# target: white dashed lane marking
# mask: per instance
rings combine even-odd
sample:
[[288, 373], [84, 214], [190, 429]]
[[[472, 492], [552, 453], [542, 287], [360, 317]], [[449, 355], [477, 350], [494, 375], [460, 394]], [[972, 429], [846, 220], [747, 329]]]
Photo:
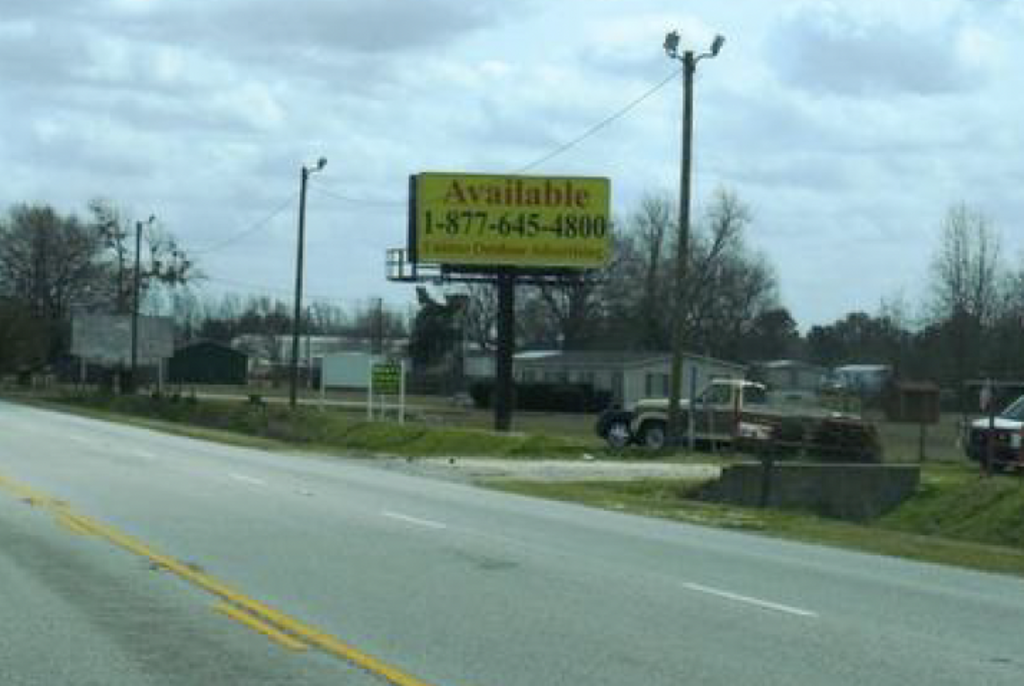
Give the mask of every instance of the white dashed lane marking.
[[448, 525], [438, 522], [419, 518], [390, 511], [381, 511], [382, 516], [412, 524], [434, 529], [445, 529]]
[[682, 585], [689, 590], [737, 602], [744, 603], [775, 611], [802, 617], [817, 618], [818, 614], [809, 610], [744, 595], [691, 582], [686, 582]]
[[261, 486], [267, 485], [267, 481], [257, 478], [248, 476], [243, 474], [233, 473], [229, 473], [228, 476], [238, 481], [254, 485]]

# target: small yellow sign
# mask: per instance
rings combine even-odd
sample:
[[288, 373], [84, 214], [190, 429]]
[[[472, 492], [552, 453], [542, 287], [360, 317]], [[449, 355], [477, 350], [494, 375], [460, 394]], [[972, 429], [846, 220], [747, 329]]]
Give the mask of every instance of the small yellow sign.
[[453, 173], [422, 173], [413, 177], [411, 185], [410, 247], [417, 262], [453, 265], [487, 265], [540, 267], [594, 268], [608, 263], [611, 249], [610, 183], [607, 178], [585, 177], [547, 177]]

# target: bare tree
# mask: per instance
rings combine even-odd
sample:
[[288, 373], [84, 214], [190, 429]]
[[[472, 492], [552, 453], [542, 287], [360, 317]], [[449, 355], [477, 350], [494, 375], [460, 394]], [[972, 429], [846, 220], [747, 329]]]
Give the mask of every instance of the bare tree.
[[691, 244], [691, 266], [683, 295], [690, 348], [732, 358], [742, 357], [749, 348], [743, 341], [755, 333], [756, 324], [764, 314], [780, 308], [777, 292], [777, 279], [773, 268], [763, 254], [749, 250], [744, 239], [745, 230], [751, 221], [750, 210], [733, 191], [720, 187], [714, 194], [702, 222], [694, 233]]
[[725, 255], [716, 269], [713, 282], [697, 320], [692, 344], [696, 347], [732, 359], [746, 359], [763, 352], [752, 338], [764, 339], [763, 332], [767, 314], [780, 310], [774, 270], [763, 255], [740, 250]]
[[10, 298], [0, 297], [0, 375], [24, 369], [37, 367], [45, 361], [49, 346], [49, 332], [45, 322], [35, 315], [23, 304]]
[[[613, 261], [579, 282], [524, 289], [517, 303], [519, 338], [528, 345], [559, 346], [566, 350], [586, 348], [667, 350], [671, 336], [672, 253], [672, 206], [664, 196], [646, 195], [620, 231], [613, 232]], [[689, 277], [683, 295], [690, 335], [689, 348], [736, 357], [741, 349], [740, 339], [751, 331], [757, 316], [778, 306], [776, 275], [764, 255], [747, 250], [743, 238], [751, 213], [734, 192], [719, 188], [692, 239]], [[489, 292], [477, 302], [494, 303]]]
[[939, 249], [932, 262], [932, 310], [934, 318], [945, 319], [964, 314], [980, 324], [988, 321], [995, 312], [998, 302], [1000, 267], [999, 254], [1001, 241], [998, 234], [983, 214], [962, 203], [949, 209], [943, 223]]
[[104, 280], [105, 272], [101, 256], [102, 247], [93, 233], [73, 215], [61, 216], [50, 207], [21, 205], [11, 209], [6, 220], [0, 220], [0, 292], [25, 304], [34, 315], [49, 321], [59, 321], [67, 315], [72, 304], [85, 303], [95, 297]]
[[344, 311], [337, 305], [321, 300], [315, 300], [308, 305], [308, 326], [310, 330], [321, 335], [339, 335], [344, 329], [347, 322]]
[[488, 283], [468, 283], [459, 291], [469, 298], [463, 313], [464, 323], [464, 333], [467, 341], [473, 343], [481, 350], [492, 350], [496, 348], [497, 308], [497, 299], [494, 287]]
[[942, 225], [939, 247], [932, 261], [931, 296], [930, 309], [933, 322], [942, 325], [948, 333], [954, 380], [959, 382], [980, 371], [982, 331], [992, 320], [998, 307], [1001, 265], [999, 257], [1000, 239], [987, 218], [980, 212], [962, 203], [949, 209]]
[[695, 232], [691, 242], [690, 256], [691, 264], [687, 282], [684, 286], [684, 300], [687, 304], [686, 311], [689, 330], [699, 329], [705, 321], [714, 316], [715, 301], [720, 299], [730, 271], [736, 271], [743, 248], [742, 240], [744, 228], [750, 221], [750, 211], [734, 193], [720, 187], [715, 193], [707, 213], [703, 229]]
[[[105, 259], [111, 280], [106, 289], [113, 294], [111, 305], [117, 312], [128, 312], [131, 305], [135, 266], [133, 242], [137, 225], [124, 212], [107, 200], [95, 199], [88, 206], [93, 217], [92, 228], [106, 252]], [[140, 290], [143, 295], [154, 289], [165, 287], [174, 288], [202, 278], [195, 264], [171, 233], [151, 222], [145, 222], [143, 238], [146, 253], [140, 257], [139, 272]]]
[[639, 310], [642, 341], [645, 347], [665, 347], [669, 339], [668, 328], [659, 303], [664, 302], [669, 265], [664, 255], [669, 231], [673, 227], [672, 204], [666, 195], [647, 194], [643, 197], [639, 209], [631, 218], [631, 231], [637, 244], [637, 252], [643, 258], [640, 265], [643, 293]]

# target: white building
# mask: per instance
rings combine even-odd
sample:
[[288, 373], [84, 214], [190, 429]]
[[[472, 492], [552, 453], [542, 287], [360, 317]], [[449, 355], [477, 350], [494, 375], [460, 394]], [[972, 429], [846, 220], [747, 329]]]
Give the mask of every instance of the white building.
[[[596, 389], [609, 391], [615, 403], [628, 407], [644, 398], [669, 397], [671, 366], [671, 354], [662, 352], [613, 351], [526, 351], [514, 355], [513, 372], [515, 380], [522, 383], [588, 383]], [[687, 353], [684, 357], [682, 398], [689, 398], [691, 377], [698, 393], [714, 378], [744, 378], [746, 373], [745, 365]], [[494, 378], [493, 354], [467, 356], [466, 368], [467, 376], [474, 378]]]

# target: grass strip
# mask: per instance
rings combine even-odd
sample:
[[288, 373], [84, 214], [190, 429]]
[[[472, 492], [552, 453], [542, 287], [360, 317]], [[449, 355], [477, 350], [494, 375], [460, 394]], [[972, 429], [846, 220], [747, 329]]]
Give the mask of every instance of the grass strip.
[[[965, 482], [960, 476], [950, 479], [948, 475], [942, 497], [937, 499], [930, 490], [925, 490], [885, 517], [865, 525], [824, 518], [804, 512], [746, 508], [698, 501], [691, 498], [703, 482], [660, 479], [621, 481], [552, 482], [498, 480], [482, 482], [486, 487], [518, 494], [577, 503], [611, 510], [696, 524], [737, 530], [800, 541], [987, 571], [1024, 576], [1024, 546], [1014, 543], [1016, 534], [1000, 539], [1001, 545], [990, 541], [1009, 523], [1001, 517], [993, 517], [998, 523], [980, 533], [981, 526], [963, 528], [960, 539], [937, 533], [925, 511], [936, 513], [945, 505], [945, 498], [955, 499]], [[1018, 487], [1013, 479], [1003, 478], [989, 487], [997, 491]], [[983, 540], [965, 539], [969, 534]], [[1023, 520], [1018, 519], [1017, 534]]]
[[379, 454], [404, 457], [459, 456], [464, 457], [541, 458], [577, 458], [594, 451], [577, 440], [540, 434], [501, 433], [477, 429], [438, 427], [422, 422], [368, 422], [350, 412], [304, 406], [293, 410], [282, 404], [255, 404], [244, 401], [179, 399], [68, 393], [43, 397], [14, 397], [10, 399], [37, 406], [164, 431], [176, 434], [248, 447], [268, 449], [304, 449], [330, 452], [340, 450], [365, 456]]

